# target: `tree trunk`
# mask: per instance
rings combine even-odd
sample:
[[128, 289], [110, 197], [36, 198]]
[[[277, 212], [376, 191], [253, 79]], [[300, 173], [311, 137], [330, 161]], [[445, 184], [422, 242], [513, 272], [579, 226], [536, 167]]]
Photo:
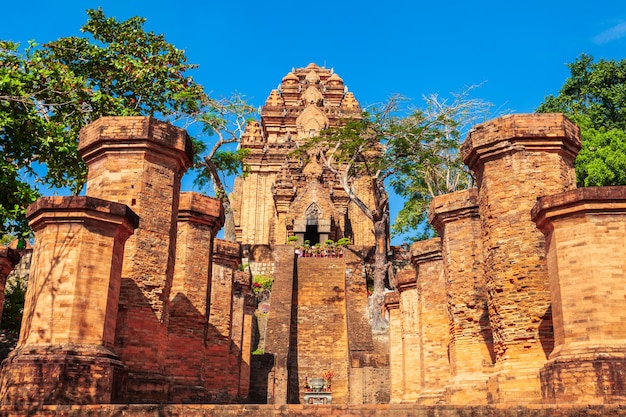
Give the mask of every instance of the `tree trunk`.
[[211, 176], [215, 194], [219, 197], [223, 207], [225, 216], [224, 233], [224, 240], [231, 242], [236, 242], [236, 238], [234, 218], [234, 214], [227, 194], [224, 186], [220, 178], [215, 165], [210, 158], [206, 157], [205, 160], [205, 165]]
[[381, 219], [374, 221], [375, 248], [374, 261], [374, 291], [370, 298], [370, 313], [372, 321], [372, 330], [375, 332], [386, 332], [388, 328], [388, 322], [383, 314], [383, 310], [385, 283], [384, 284], [387, 272], [387, 224], [388, 215], [384, 214]]
[[225, 215], [224, 232], [224, 239], [229, 242], [236, 242], [236, 234], [235, 229], [234, 214], [228, 197], [221, 198], [224, 211]]

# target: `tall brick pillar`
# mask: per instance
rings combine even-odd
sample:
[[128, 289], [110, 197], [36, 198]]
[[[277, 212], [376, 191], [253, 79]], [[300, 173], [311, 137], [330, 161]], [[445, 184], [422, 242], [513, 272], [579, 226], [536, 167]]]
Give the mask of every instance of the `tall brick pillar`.
[[479, 192], [478, 199], [485, 256], [484, 260], [489, 302], [489, 311], [496, 357], [495, 372], [488, 384], [488, 400], [492, 403], [537, 402], [541, 400], [538, 372], [553, 347], [553, 340], [547, 270], [545, 262], [545, 240], [530, 218], [530, 210], [538, 197], [564, 191], [575, 187], [574, 159], [581, 145], [578, 128], [562, 114], [527, 114], [506, 116], [475, 126], [462, 146], [463, 160], [475, 174]]
[[[232, 305], [233, 311], [232, 318], [231, 337], [232, 347], [231, 351], [235, 360], [230, 371], [236, 373], [240, 378], [245, 362], [249, 363], [249, 357], [250, 353], [248, 353], [248, 358], [244, 359], [243, 351], [244, 335], [244, 328], [246, 309], [246, 296], [251, 295], [251, 274], [247, 271], [235, 271], [234, 275], [232, 299]], [[239, 380], [236, 395], [238, 398], [242, 381]], [[252, 335], [248, 331], [247, 335]]]
[[257, 307], [257, 300], [255, 295], [250, 292], [250, 288], [248, 288], [248, 292], [244, 298], [244, 306], [243, 329], [241, 349], [241, 359], [239, 383], [239, 398], [245, 401], [249, 398], [250, 393], [251, 373], [253, 320], [255, 311]]
[[597, 187], [577, 189], [541, 198], [533, 209], [532, 214], [537, 226], [546, 236], [547, 255], [555, 339], [555, 347], [540, 374], [544, 400], [549, 403], [600, 404], [626, 402], [626, 313], [625, 305], [626, 293], [626, 275], [624, 267], [626, 256], [626, 187]]
[[211, 274], [214, 236], [224, 224], [224, 214], [219, 200], [197, 193], [185, 192], [180, 195], [178, 220], [176, 262], [170, 297], [170, 305], [168, 323], [167, 377], [171, 380], [170, 401], [175, 403], [208, 402], [210, 398], [204, 386], [204, 370], [206, 358], [205, 346], [208, 329], [211, 287]]
[[39, 199], [29, 207], [27, 215], [35, 235], [35, 244], [21, 330], [18, 345], [3, 364], [0, 394], [2, 404], [82, 404], [109, 403], [117, 401], [124, 384], [124, 367], [113, 350], [124, 245], [126, 240], [137, 226], [139, 219], [127, 206], [89, 197], [48, 197]]
[[418, 369], [421, 374], [421, 390], [418, 397], [418, 404], [435, 404], [440, 401], [451, 376], [448, 357], [449, 325], [445, 285], [445, 276], [443, 268], [440, 237], [414, 243], [411, 247], [411, 262], [417, 272], [417, 304], [420, 327], [420, 346], [421, 362]]
[[400, 313], [400, 297], [398, 292], [394, 291], [386, 294], [384, 300], [384, 306], [387, 313], [389, 324], [389, 338], [396, 342], [390, 344], [390, 356], [389, 360], [390, 374], [390, 403], [401, 403], [404, 391], [404, 367], [403, 344], [397, 342], [402, 340], [402, 321]]
[[8, 276], [13, 270], [15, 266], [19, 262], [20, 258], [20, 254], [15, 250], [8, 247], [0, 247], [0, 319], [2, 316], [5, 297], [5, 292], [6, 280]]
[[167, 402], [169, 386], [165, 376], [165, 353], [167, 346], [167, 310], [174, 271], [178, 206], [181, 176], [191, 163], [193, 154], [191, 142], [185, 131], [150, 117], [104, 117], [83, 128], [80, 135], [79, 152], [89, 167], [86, 195], [113, 200], [130, 206], [141, 218], [139, 227], [127, 243], [125, 250], [116, 338], [116, 350], [129, 370], [127, 402]]
[[487, 378], [493, 367], [493, 343], [487, 308], [487, 295], [483, 265], [483, 250], [478, 209], [478, 194], [476, 189], [470, 189], [435, 197], [431, 202], [428, 219], [442, 239], [442, 255], [446, 281], [447, 305], [450, 316], [450, 364], [453, 377], [445, 392], [444, 399], [447, 404], [485, 404], [487, 400]]
[[235, 274], [240, 264], [240, 244], [217, 239], [215, 240], [212, 270], [211, 297], [209, 323], [207, 337], [207, 354], [205, 383], [210, 392], [216, 397], [218, 402], [225, 402], [232, 401], [237, 395], [239, 384], [239, 373], [232, 371], [237, 368], [238, 354], [234, 354], [234, 347], [232, 342], [233, 312], [233, 290]]
[[[399, 295], [400, 311], [399, 317], [401, 329], [401, 334], [399, 339], [392, 344], [398, 343], [402, 348], [402, 363], [403, 385], [401, 402], [409, 403], [413, 403], [417, 401], [422, 390], [422, 368], [421, 329], [417, 271], [412, 269], [401, 270], [397, 275], [397, 286]], [[390, 334], [390, 340], [393, 340]], [[397, 342], [401, 340], [401, 344]]]

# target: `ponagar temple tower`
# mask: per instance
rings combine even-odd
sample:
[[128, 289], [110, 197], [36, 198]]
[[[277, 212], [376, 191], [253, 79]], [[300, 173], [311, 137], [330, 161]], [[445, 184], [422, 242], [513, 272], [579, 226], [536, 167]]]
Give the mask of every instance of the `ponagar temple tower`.
[[[374, 242], [371, 222], [349, 198], [333, 173], [319, 163], [314, 152], [306, 162], [294, 156], [294, 151], [309, 138], [319, 135], [322, 130], [336, 126], [343, 118], [361, 118], [361, 107], [338, 74], [310, 63], [306, 68], [294, 69], [284, 77], [278, 89], [272, 90], [261, 111], [261, 122], [249, 123], [240, 146], [249, 150], [246, 176], [237, 179], [231, 197], [234, 214], [237, 239], [242, 245], [253, 275], [268, 275], [274, 278], [264, 352], [274, 355], [274, 365], [268, 379], [268, 402], [278, 404], [303, 402], [304, 386], [308, 378], [321, 376], [324, 371], [333, 371], [332, 386], [332, 403], [384, 402], [388, 395], [388, 356], [386, 340], [375, 340], [367, 320], [366, 257]], [[345, 250], [340, 257], [294, 257], [294, 248], [306, 243], [312, 247], [330, 240], [335, 241], [349, 237], [351, 250]], [[353, 185], [357, 194], [366, 204], [372, 201], [371, 179], [364, 176], [356, 179]], [[296, 240], [288, 245], [290, 237]]]
[[[313, 159], [304, 165], [301, 160], [290, 155], [309, 138], [319, 135], [322, 130], [336, 126], [342, 118], [360, 118], [362, 110], [354, 95], [348, 91], [342, 79], [331, 70], [310, 63], [306, 68], [294, 69], [284, 77], [278, 89], [272, 90], [261, 111], [261, 123], [249, 123], [240, 145], [251, 152], [246, 159], [247, 175], [236, 180], [234, 191], [231, 196], [235, 216], [237, 240], [246, 245], [285, 245], [289, 236], [298, 236], [300, 245], [304, 240], [309, 240], [311, 245], [348, 236], [354, 245], [373, 245], [373, 238], [368, 220], [354, 204], [350, 204], [349, 198], [340, 186], [333, 173]], [[356, 185], [358, 195], [368, 203], [369, 185], [368, 178], [362, 178]]]

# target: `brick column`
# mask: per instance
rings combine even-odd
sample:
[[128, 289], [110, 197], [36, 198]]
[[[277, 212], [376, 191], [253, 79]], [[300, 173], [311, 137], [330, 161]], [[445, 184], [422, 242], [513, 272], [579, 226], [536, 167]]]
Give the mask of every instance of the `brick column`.
[[3, 309], [5, 298], [5, 292], [6, 280], [8, 276], [13, 270], [15, 266], [19, 262], [20, 258], [20, 254], [15, 250], [8, 247], [0, 247], [0, 318], [2, 317]]
[[239, 376], [231, 371], [236, 357], [232, 352], [233, 294], [234, 275], [240, 263], [240, 247], [239, 243], [216, 239], [215, 243], [212, 270], [212, 274], [209, 323], [207, 337], [207, 355], [205, 381], [206, 387], [216, 397], [218, 402], [226, 402], [231, 401], [237, 396]]
[[211, 291], [210, 285], [214, 235], [223, 225], [224, 217], [220, 200], [196, 193], [186, 192], [181, 193], [178, 214], [178, 220], [176, 262], [170, 297], [170, 305], [168, 323], [167, 377], [171, 380], [170, 401], [175, 403], [192, 402], [208, 402], [210, 398], [204, 387], [204, 369], [206, 359], [205, 345], [208, 329], [209, 302]]
[[493, 334], [496, 359], [495, 372], [488, 385], [489, 400], [493, 403], [537, 402], [541, 400], [538, 372], [553, 347], [552, 325], [547, 270], [545, 262], [545, 240], [530, 218], [530, 210], [538, 197], [564, 191], [575, 187], [574, 159], [581, 146], [578, 128], [562, 114], [527, 114], [507, 116], [478, 125], [471, 131], [462, 147], [463, 161], [475, 172], [479, 193], [478, 199], [485, 256], [484, 260], [489, 300], [490, 322]]
[[418, 397], [418, 404], [435, 404], [441, 400], [445, 389], [450, 379], [450, 366], [448, 358], [449, 329], [445, 285], [445, 275], [443, 269], [440, 237], [428, 240], [414, 243], [411, 247], [411, 262], [417, 272], [417, 302], [420, 327], [420, 344], [421, 362], [419, 366], [421, 374], [421, 385], [422, 389]]
[[384, 306], [388, 316], [389, 326], [389, 335], [390, 339], [396, 342], [390, 344], [390, 356], [389, 361], [390, 381], [390, 403], [401, 403], [404, 391], [404, 371], [403, 344], [398, 342], [402, 339], [402, 322], [400, 312], [400, 294], [396, 291], [385, 294], [384, 302]]
[[478, 209], [478, 194], [476, 188], [434, 197], [429, 208], [429, 220], [442, 239], [442, 255], [446, 281], [447, 305], [451, 320], [450, 333], [450, 364], [453, 377], [444, 394], [446, 404], [487, 404], [487, 379], [493, 365], [493, 343], [487, 308], [487, 294], [485, 283], [483, 264], [483, 250]]
[[245, 401], [248, 400], [250, 393], [252, 344], [253, 320], [255, 311], [257, 306], [257, 300], [255, 295], [250, 292], [245, 295], [244, 310], [243, 333], [241, 352], [241, 362], [239, 382], [239, 398]]
[[[244, 360], [243, 354], [244, 330], [246, 304], [246, 296], [251, 294], [251, 277], [249, 272], [239, 271], [235, 271], [234, 276], [232, 300], [233, 311], [232, 320], [231, 341], [232, 343], [231, 354], [234, 360], [231, 368], [231, 372], [238, 375], [237, 391], [233, 393], [238, 398], [241, 385], [240, 379]], [[247, 361], [249, 364], [249, 357]]]
[[192, 145], [186, 131], [148, 117], [104, 117], [83, 128], [80, 135], [79, 152], [89, 167], [86, 195], [110, 199], [130, 206], [141, 218], [138, 228], [126, 245], [116, 337], [116, 350], [129, 369], [127, 402], [167, 402], [169, 386], [165, 376], [165, 352], [167, 345], [167, 312], [174, 268], [175, 256], [178, 203], [181, 177], [192, 161]]
[[124, 245], [126, 240], [137, 226], [139, 219], [127, 206], [89, 197], [50, 197], [39, 199], [29, 207], [27, 215], [35, 235], [32, 266], [26, 297], [23, 319], [18, 346], [4, 363], [0, 393], [2, 404], [80, 404], [109, 403], [119, 400], [120, 391], [123, 387], [123, 365], [113, 350]]
[[417, 401], [422, 389], [422, 379], [421, 330], [419, 297], [417, 286], [417, 271], [412, 269], [402, 270], [397, 274], [397, 288], [399, 293], [401, 333], [399, 339], [390, 339], [402, 347], [402, 355], [403, 361], [402, 365], [403, 381], [402, 402], [409, 403], [413, 403]]
[[538, 228], [545, 234], [547, 243], [547, 260], [550, 282], [555, 341], [555, 347], [540, 374], [544, 400], [549, 403], [602, 404], [626, 402], [626, 313], [625, 305], [626, 293], [626, 275], [624, 271], [624, 260], [626, 256], [626, 187], [615, 187], [581, 188], [541, 198], [533, 209], [532, 214]]

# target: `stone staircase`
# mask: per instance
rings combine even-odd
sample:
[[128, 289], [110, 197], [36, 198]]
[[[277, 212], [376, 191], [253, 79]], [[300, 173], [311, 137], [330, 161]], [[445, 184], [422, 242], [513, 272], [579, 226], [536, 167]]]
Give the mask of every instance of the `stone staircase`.
[[294, 246], [289, 244], [284, 246], [277, 246], [273, 248], [273, 253], [275, 265], [274, 280], [271, 297], [271, 310], [267, 322], [267, 327], [265, 339], [265, 352], [275, 355], [275, 363], [273, 373], [269, 375], [268, 388], [268, 403], [287, 404], [288, 387], [288, 359], [292, 336], [291, 328], [292, 314], [295, 263]]
[[299, 388], [298, 403], [303, 401], [303, 387], [307, 377], [321, 377], [324, 371], [332, 370], [335, 375], [332, 380], [333, 403], [348, 403], [348, 373], [349, 359], [345, 272], [346, 264], [344, 258], [298, 258], [296, 287], [297, 291], [297, 308], [295, 312], [295, 320], [292, 326], [296, 338], [291, 357], [290, 368], [294, 374], [297, 369], [297, 375], [292, 375], [292, 379], [298, 378], [298, 388], [292, 385], [292, 389]]

